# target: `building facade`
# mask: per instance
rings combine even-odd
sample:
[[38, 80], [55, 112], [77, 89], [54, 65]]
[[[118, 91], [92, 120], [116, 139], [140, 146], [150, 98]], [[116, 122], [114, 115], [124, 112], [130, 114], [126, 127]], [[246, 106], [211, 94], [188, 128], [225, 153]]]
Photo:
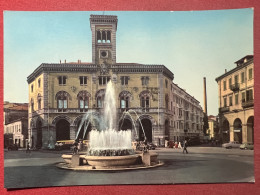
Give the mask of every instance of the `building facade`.
[[28, 118], [28, 103], [12, 103], [5, 101], [4, 104], [4, 124], [6, 124], [19, 119], [24, 118]]
[[11, 144], [17, 144], [18, 147], [25, 147], [26, 139], [28, 139], [28, 104], [26, 103], [16, 103], [4, 102], [4, 146], [6, 147]]
[[235, 68], [216, 78], [218, 84], [219, 96], [219, 115], [220, 133], [224, 142], [233, 141], [237, 141], [241, 143], [250, 142], [254, 142], [254, 61], [253, 55], [248, 55], [235, 62], [236, 66]]
[[4, 129], [4, 133], [5, 137], [9, 140], [5, 140], [5, 145], [8, 146], [8, 144], [15, 144], [19, 147], [26, 147], [26, 140], [28, 140], [28, 119], [26, 118], [22, 118], [17, 120], [16, 120], [9, 123], [5, 124]]
[[215, 116], [212, 115], [208, 116], [208, 127], [209, 125], [207, 132], [208, 137], [209, 135], [209, 139], [213, 140], [214, 139], [218, 140], [220, 139], [219, 134], [219, 129], [218, 120], [219, 122], [218, 116]]
[[[90, 25], [92, 33], [92, 63], [86, 63], [79, 61], [75, 63], [42, 64], [27, 78], [29, 90], [29, 113], [28, 120], [30, 145], [46, 148], [50, 144], [58, 140], [62, 140], [75, 139], [81, 122], [86, 112], [92, 113], [93, 117], [102, 115], [104, 104], [104, 97], [107, 83], [111, 80], [114, 84], [117, 103], [117, 125], [119, 129], [127, 130], [125, 129], [137, 130], [135, 137], [140, 140], [144, 140], [144, 136], [141, 126], [143, 126], [145, 134], [149, 142], [153, 142], [159, 145], [163, 145], [165, 140], [181, 140], [186, 135], [194, 136], [199, 135], [202, 130], [201, 117], [202, 110], [197, 100], [173, 83], [174, 74], [163, 65], [148, 65], [133, 63], [116, 63], [116, 42], [117, 16], [99, 15], [90, 15]], [[189, 115], [193, 114], [195, 122], [189, 121], [191, 126], [194, 126], [194, 130], [188, 129], [184, 134], [185, 126], [175, 120], [180, 120], [176, 114], [183, 115], [183, 110], [179, 111], [182, 105], [178, 102], [181, 100], [189, 102], [190, 109], [195, 109], [190, 111]], [[127, 115], [123, 121], [120, 118], [124, 111], [131, 110], [136, 113], [132, 115], [133, 120]], [[98, 122], [91, 121], [85, 138], [83, 139], [88, 139], [88, 132], [93, 128], [99, 128]], [[80, 133], [79, 137], [84, 135]]]

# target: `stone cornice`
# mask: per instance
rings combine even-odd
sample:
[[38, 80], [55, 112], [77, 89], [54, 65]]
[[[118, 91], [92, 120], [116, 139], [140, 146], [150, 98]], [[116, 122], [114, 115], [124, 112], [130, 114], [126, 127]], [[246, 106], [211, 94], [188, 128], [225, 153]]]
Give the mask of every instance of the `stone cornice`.
[[30, 83], [38, 76], [42, 73], [45, 72], [97, 72], [98, 70], [99, 69], [97, 65], [93, 64], [55, 64], [49, 64], [43, 63], [37, 68], [36, 68], [34, 72], [27, 77], [27, 82]]
[[112, 23], [116, 24], [116, 29], [117, 27], [117, 23], [118, 21], [117, 16], [113, 15], [90, 15], [90, 24], [94, 23], [97, 24], [112, 24]]
[[151, 64], [147, 65], [139, 64], [123, 64], [119, 63], [121, 64], [112, 65], [111, 68], [114, 73], [119, 73], [123, 72], [130, 73], [162, 73], [166, 76], [172, 80], [174, 79], [174, 74], [167, 68], [163, 65], [157, 65]]
[[[38, 76], [44, 72], [88, 72], [93, 73], [99, 71], [100, 69], [99, 65], [93, 64], [72, 64], [68, 63], [64, 64], [58, 64], [50, 63], [52, 64], [43, 63], [37, 68], [36, 68], [34, 72], [27, 77], [27, 82], [30, 83]], [[167, 68], [163, 65], [152, 65], [134, 64], [128, 63], [130, 64], [126, 64], [120, 63], [122, 64], [117, 64], [111, 65], [110, 69], [111, 69], [113, 73], [161, 73], [163, 74], [172, 80], [173, 80], [174, 76], [174, 74]]]
[[245, 63], [236, 67], [233, 69], [220, 76], [215, 79], [216, 81], [217, 82], [223, 78], [237, 71], [238, 70], [239, 70], [249, 65], [254, 63], [254, 59], [253, 58], [249, 60]]

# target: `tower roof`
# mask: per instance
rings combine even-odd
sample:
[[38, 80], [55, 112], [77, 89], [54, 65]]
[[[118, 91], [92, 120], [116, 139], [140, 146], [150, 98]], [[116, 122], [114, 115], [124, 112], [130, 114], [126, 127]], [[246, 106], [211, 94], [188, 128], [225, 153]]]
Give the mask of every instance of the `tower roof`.
[[117, 28], [117, 23], [118, 21], [117, 16], [113, 15], [90, 15], [90, 24], [94, 24], [92, 23], [99, 24], [108, 24], [115, 23], [116, 25], [116, 30]]

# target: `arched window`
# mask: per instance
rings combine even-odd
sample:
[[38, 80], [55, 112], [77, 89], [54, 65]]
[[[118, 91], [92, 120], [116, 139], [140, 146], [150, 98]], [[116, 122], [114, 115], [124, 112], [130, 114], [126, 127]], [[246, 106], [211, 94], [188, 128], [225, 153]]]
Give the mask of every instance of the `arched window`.
[[57, 100], [57, 107], [59, 112], [64, 111], [62, 112], [66, 111], [67, 107], [68, 109], [68, 100], [72, 98], [71, 97], [66, 91], [59, 91], [56, 95], [55, 99]]
[[38, 86], [40, 89], [41, 85], [41, 79], [38, 79]]
[[34, 101], [32, 97], [31, 100], [31, 112], [34, 112]]
[[169, 97], [167, 93], [165, 96], [165, 106], [166, 110], [169, 110]]
[[102, 43], [105, 43], [106, 41], [106, 31], [102, 31]]
[[119, 95], [120, 104], [120, 108], [124, 109], [128, 109], [130, 106], [130, 99], [132, 96], [132, 94], [128, 91], [122, 91]]
[[101, 43], [101, 32], [99, 31], [97, 31], [97, 43]]
[[107, 31], [107, 43], [111, 43], [111, 31]]
[[77, 96], [79, 108], [81, 112], [86, 111], [87, 111], [87, 110], [89, 107], [89, 101], [91, 96], [89, 92], [85, 91], [80, 91]]
[[142, 92], [141, 92], [139, 96], [141, 101], [140, 104], [144, 111], [149, 111], [150, 103], [150, 99], [151, 95], [149, 91], [147, 90]]
[[41, 94], [38, 94], [37, 98], [38, 106], [38, 110], [42, 109], [41, 108]]
[[97, 92], [95, 97], [97, 102], [97, 108], [103, 108], [104, 104], [104, 101], [105, 91], [106, 90], [102, 89]]

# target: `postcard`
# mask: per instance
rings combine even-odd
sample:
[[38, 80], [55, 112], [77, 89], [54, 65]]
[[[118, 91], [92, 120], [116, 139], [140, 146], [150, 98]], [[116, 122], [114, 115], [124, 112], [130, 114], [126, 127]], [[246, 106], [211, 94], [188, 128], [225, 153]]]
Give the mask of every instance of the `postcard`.
[[95, 185], [156, 184], [254, 183], [254, 93], [253, 8], [245, 9], [198, 11], [64, 11], [4, 11], [4, 187], [8, 189], [62, 186]]

